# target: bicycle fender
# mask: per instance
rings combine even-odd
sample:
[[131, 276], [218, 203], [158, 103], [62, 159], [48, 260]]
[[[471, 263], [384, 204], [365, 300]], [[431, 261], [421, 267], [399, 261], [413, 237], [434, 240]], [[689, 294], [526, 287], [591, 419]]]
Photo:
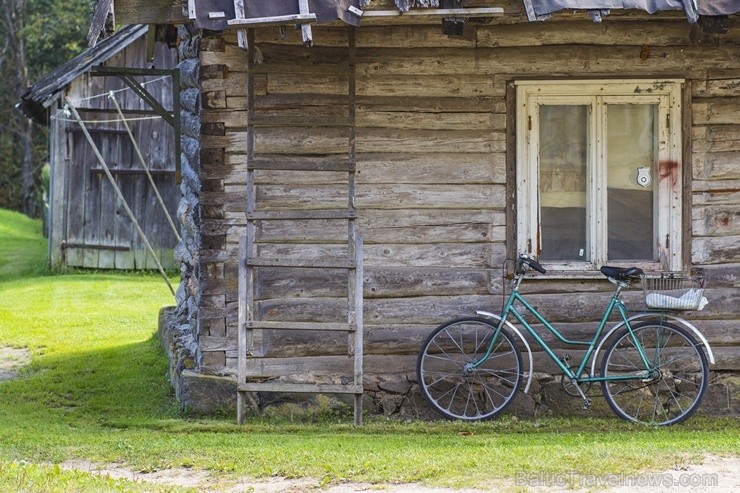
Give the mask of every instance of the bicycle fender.
[[[533, 373], [533, 357], [531, 349], [527, 341], [519, 329], [506, 320], [505, 324], [510, 330], [516, 334], [523, 343], [527, 351], [529, 370], [527, 374], [527, 381], [525, 386], [524, 393], [528, 393], [532, 379]], [[502, 318], [496, 314], [484, 311], [477, 310], [475, 314], [498, 321]]]
[[[669, 320], [669, 321], [676, 322], [688, 329], [698, 338], [701, 344], [705, 347], [710, 364], [715, 364], [715, 359], [712, 350], [706, 338], [693, 324], [682, 318], [674, 315], [666, 314], [657, 315], [653, 313], [641, 313], [628, 318], [629, 321], [653, 318], [659, 316]], [[625, 326], [625, 322], [623, 321], [610, 329], [601, 339], [593, 354], [591, 370], [591, 375], [596, 375], [596, 367], [598, 360], [598, 355], [603, 345], [610, 337], [614, 333], [621, 328]]]

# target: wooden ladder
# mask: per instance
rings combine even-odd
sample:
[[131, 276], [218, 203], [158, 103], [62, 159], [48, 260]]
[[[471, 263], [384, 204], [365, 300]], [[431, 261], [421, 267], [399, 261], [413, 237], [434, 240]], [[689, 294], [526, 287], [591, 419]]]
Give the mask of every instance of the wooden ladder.
[[[254, 70], [254, 30], [248, 29], [248, 81], [247, 172], [246, 235], [239, 240], [239, 281], [237, 423], [242, 424], [246, 415], [247, 392], [350, 394], [354, 396], [354, 421], [356, 425], [362, 425], [363, 369], [363, 255], [362, 239], [355, 225], [357, 214], [355, 203], [356, 163], [355, 140], [355, 29], [350, 27], [349, 42], [348, 128], [349, 150], [347, 158], [337, 159], [293, 159], [273, 160], [254, 157], [255, 127], [261, 120], [255, 118]], [[282, 270], [289, 274], [291, 269], [329, 269], [347, 272], [347, 315], [345, 322], [290, 322], [258, 320], [255, 296], [255, 270], [266, 267]], [[271, 378], [260, 369], [260, 350], [255, 345], [255, 333], [259, 330], [282, 331], [341, 331], [347, 333], [347, 354], [353, 365], [351, 383], [343, 384], [309, 383], [291, 383]], [[254, 173], [259, 170], [302, 173], [321, 172], [347, 173], [347, 209], [289, 210], [259, 210]], [[288, 258], [266, 258], [258, 254], [255, 235], [258, 221], [317, 221], [333, 220], [346, 222], [347, 238], [346, 255], [339, 258], [304, 259]], [[310, 368], [297, 368], [291, 374], [299, 374]]]

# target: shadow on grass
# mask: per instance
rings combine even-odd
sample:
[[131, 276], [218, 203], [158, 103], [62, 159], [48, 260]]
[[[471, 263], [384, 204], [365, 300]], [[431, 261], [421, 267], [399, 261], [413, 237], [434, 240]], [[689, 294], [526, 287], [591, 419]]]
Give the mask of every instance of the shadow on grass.
[[177, 417], [177, 407], [167, 379], [167, 363], [155, 336], [146, 341], [93, 351], [59, 355], [42, 355], [35, 357], [30, 366], [21, 370], [17, 379], [0, 383], [0, 408], [5, 419], [1, 427], [10, 426], [14, 423], [26, 427], [42, 427], [57, 424], [93, 424], [118, 423], [123, 426], [140, 424], [149, 421]]

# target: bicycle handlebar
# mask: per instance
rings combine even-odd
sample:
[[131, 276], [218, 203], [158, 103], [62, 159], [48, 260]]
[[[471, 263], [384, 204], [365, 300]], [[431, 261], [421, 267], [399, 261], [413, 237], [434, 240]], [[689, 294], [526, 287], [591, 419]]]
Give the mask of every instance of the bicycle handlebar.
[[546, 274], [546, 269], [543, 268], [541, 264], [523, 254], [519, 258], [519, 265], [525, 264], [542, 274]]

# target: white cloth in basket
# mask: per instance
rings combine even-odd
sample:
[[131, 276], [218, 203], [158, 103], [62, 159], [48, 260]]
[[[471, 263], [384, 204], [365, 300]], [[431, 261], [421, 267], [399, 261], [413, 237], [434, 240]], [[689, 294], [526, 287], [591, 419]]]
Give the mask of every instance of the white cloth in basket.
[[695, 289], [691, 289], [679, 297], [675, 297], [657, 293], [651, 293], [647, 295], [645, 299], [648, 306], [656, 308], [664, 308], [678, 310], [702, 310], [708, 303], [707, 297], [701, 296], [701, 291]]

